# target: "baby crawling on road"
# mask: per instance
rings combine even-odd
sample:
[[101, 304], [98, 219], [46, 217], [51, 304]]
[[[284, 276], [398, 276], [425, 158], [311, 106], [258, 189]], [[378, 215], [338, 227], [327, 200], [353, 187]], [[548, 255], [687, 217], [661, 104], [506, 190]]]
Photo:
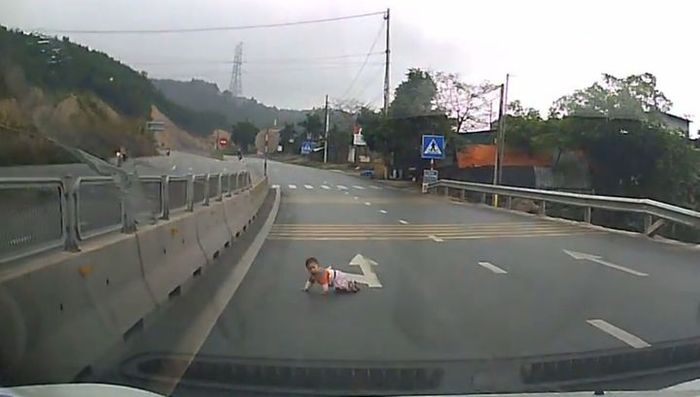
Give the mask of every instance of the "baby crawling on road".
[[315, 283], [321, 285], [324, 295], [328, 293], [329, 288], [334, 288], [336, 292], [358, 292], [359, 288], [356, 282], [350, 279], [346, 273], [333, 269], [330, 266], [323, 268], [315, 257], [309, 257], [305, 263], [306, 268], [310, 275], [310, 276], [306, 282], [303, 290], [306, 292]]

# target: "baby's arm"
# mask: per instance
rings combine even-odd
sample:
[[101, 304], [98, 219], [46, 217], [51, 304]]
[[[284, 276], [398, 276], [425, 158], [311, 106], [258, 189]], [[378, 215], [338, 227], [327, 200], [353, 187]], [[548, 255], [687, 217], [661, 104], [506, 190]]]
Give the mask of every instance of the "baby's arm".
[[314, 276], [312, 276], [308, 278], [303, 289], [304, 292], [308, 291], [315, 281], [313, 277]]
[[327, 294], [329, 290], [329, 286], [327, 282], [326, 284], [322, 284], [323, 294]]

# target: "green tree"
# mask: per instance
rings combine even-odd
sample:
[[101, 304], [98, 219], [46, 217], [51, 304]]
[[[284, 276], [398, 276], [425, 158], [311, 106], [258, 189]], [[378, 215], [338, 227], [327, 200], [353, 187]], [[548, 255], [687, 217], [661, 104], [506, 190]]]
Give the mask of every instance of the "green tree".
[[259, 131], [258, 127], [253, 124], [249, 122], [245, 121], [246, 122], [239, 122], [233, 125], [231, 130], [232, 134], [232, 140], [241, 148], [242, 152], [247, 153], [250, 149], [250, 147], [254, 145], [256, 136]]
[[324, 124], [322, 120], [322, 116], [319, 112], [315, 111], [313, 112], [307, 113], [305, 119], [297, 124], [304, 129], [306, 133], [311, 135], [311, 139], [318, 139], [323, 135]]

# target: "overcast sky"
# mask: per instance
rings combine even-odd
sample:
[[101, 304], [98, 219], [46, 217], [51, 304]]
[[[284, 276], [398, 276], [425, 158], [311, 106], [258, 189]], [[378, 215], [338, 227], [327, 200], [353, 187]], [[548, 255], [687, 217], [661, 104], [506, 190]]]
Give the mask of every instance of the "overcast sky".
[[[700, 118], [700, 79], [697, 44], [700, 3], [670, 0], [658, 1], [515, 1], [305, 0], [155, 0], [0, 0], [0, 24], [27, 29], [141, 29], [213, 27], [273, 23], [367, 13], [391, 8], [391, 82], [394, 89], [410, 66], [460, 73], [467, 82], [489, 81], [500, 83], [508, 72], [512, 75], [509, 96], [545, 112], [554, 99], [591, 84], [604, 72], [619, 76], [650, 71], [657, 76], [659, 88], [674, 102], [672, 113]], [[189, 80], [192, 76], [217, 83], [222, 90], [228, 87], [236, 43], [244, 42], [243, 95], [280, 107], [303, 108], [322, 105], [325, 93], [335, 100], [354, 98], [380, 106], [383, 74], [383, 54], [370, 55], [362, 73], [357, 73], [376, 38], [375, 52], [384, 51], [383, 20], [382, 15], [337, 22], [281, 28], [181, 34], [92, 35], [83, 33], [68, 34], [72, 40], [102, 51], [154, 77]], [[317, 58], [352, 55], [352, 57], [329, 59]]]

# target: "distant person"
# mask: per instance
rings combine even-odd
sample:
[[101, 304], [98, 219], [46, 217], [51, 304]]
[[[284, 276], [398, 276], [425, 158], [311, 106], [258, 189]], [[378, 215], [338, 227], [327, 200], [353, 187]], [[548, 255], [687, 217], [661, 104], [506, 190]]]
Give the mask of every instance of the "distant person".
[[237, 156], [239, 160], [242, 160], [243, 158], [242, 151], [239, 149], [237, 152]]
[[306, 268], [310, 275], [304, 286], [303, 291], [308, 291], [313, 284], [319, 284], [322, 288], [323, 294], [327, 294], [330, 288], [334, 288], [336, 292], [350, 292], [354, 293], [359, 291], [359, 285], [354, 281], [350, 280], [349, 275], [343, 272], [334, 269], [330, 266], [323, 268], [315, 257], [309, 257], [305, 263]]

